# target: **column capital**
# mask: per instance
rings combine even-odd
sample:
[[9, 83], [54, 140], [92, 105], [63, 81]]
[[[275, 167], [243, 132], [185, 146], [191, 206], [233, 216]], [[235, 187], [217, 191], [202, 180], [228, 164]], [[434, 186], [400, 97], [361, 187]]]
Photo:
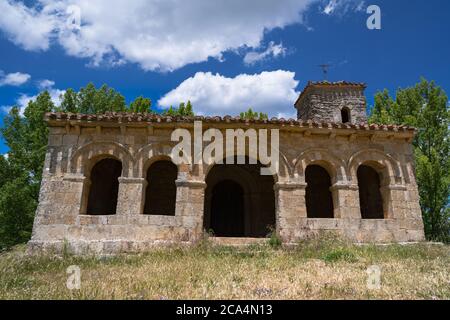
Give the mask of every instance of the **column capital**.
[[305, 189], [307, 185], [306, 183], [300, 182], [291, 182], [281, 183], [279, 182], [274, 185], [274, 190], [286, 190], [301, 189]]
[[345, 183], [341, 182], [338, 182], [330, 187], [330, 191], [339, 190], [358, 190], [358, 185], [354, 184]]
[[386, 185], [381, 187], [381, 189], [394, 190], [402, 191], [406, 191], [407, 189], [407, 187], [403, 185], [399, 185], [397, 184], [395, 185]]
[[184, 180], [181, 180], [179, 179], [175, 181], [177, 187], [186, 187], [193, 188], [204, 189], [208, 186], [207, 185], [204, 181]]
[[142, 178], [124, 177], [119, 177], [118, 179], [120, 184], [144, 184], [146, 183], [146, 179]]
[[63, 178], [64, 181], [75, 182], [83, 183], [84, 182], [88, 180], [84, 175], [80, 174], [65, 174]]

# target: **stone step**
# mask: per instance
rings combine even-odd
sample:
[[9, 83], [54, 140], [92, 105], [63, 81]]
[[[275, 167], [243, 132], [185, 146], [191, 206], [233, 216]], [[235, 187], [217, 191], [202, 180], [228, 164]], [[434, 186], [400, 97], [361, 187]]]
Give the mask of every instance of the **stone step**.
[[229, 246], [246, 246], [254, 244], [263, 244], [267, 242], [269, 240], [266, 238], [251, 238], [229, 237], [211, 237], [210, 240], [215, 244]]

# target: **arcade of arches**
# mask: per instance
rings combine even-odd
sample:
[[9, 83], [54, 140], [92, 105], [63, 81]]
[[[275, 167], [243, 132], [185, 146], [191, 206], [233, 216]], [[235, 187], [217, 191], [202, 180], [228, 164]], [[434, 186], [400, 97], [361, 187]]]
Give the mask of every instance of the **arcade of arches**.
[[[266, 237], [275, 227], [276, 222], [275, 213], [275, 197], [274, 186], [275, 182], [273, 177], [260, 175], [261, 164], [247, 164], [250, 160], [246, 159], [246, 164], [216, 164], [209, 171], [206, 178], [206, 187], [204, 199], [204, 229], [219, 237], [247, 237], [251, 238]], [[149, 215], [175, 216], [178, 168], [169, 160], [159, 160], [151, 164], [147, 170], [144, 207], [143, 213]], [[88, 215], [115, 215], [118, 198], [119, 181], [122, 171], [122, 163], [117, 159], [107, 158], [97, 162], [92, 168], [90, 175], [90, 184], [87, 208]], [[308, 165], [305, 171], [306, 188], [305, 193], [306, 209], [308, 218], [334, 218], [333, 196], [331, 190], [332, 180], [327, 170], [319, 165]], [[384, 219], [384, 215], [379, 173], [371, 167], [366, 165], [359, 165], [357, 172], [360, 207], [362, 219]]]

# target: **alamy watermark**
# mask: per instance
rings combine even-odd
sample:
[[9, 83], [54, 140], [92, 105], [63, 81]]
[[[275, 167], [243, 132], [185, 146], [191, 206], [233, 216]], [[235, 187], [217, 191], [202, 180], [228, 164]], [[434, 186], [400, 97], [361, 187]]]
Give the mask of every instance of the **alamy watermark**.
[[66, 13], [67, 17], [66, 22], [66, 27], [70, 30], [80, 30], [81, 28], [81, 9], [79, 6], [75, 5], [69, 5], [66, 9]]
[[[185, 164], [189, 165], [196, 164], [196, 165], [205, 164], [209, 165], [216, 164], [223, 164], [224, 159], [226, 164], [235, 164], [235, 157], [237, 164], [245, 164], [248, 158], [248, 164], [257, 164], [258, 160], [264, 167], [261, 168], [261, 175], [273, 175], [279, 172], [279, 129], [270, 129], [270, 143], [268, 142], [269, 136], [269, 130], [265, 129], [255, 129], [251, 128], [244, 131], [243, 129], [225, 129], [225, 137], [221, 130], [215, 128], [211, 128], [203, 132], [202, 121], [194, 121], [194, 136], [192, 137], [191, 132], [187, 129], [177, 129], [172, 132], [171, 140], [178, 143], [172, 150], [172, 161], [177, 165]], [[204, 142], [210, 142], [205, 148]]]
[[380, 290], [381, 288], [381, 268], [377, 265], [373, 265], [369, 267], [368, 267], [366, 271], [368, 276], [367, 279], [367, 288], [370, 290]]
[[367, 9], [367, 14], [371, 14], [367, 20], [366, 24], [368, 29], [371, 30], [381, 30], [381, 8], [377, 5], [370, 5]]
[[66, 285], [67, 289], [72, 290], [80, 290], [81, 288], [81, 271], [80, 267], [75, 265], [70, 265], [66, 270], [66, 272], [69, 276], [66, 282]]

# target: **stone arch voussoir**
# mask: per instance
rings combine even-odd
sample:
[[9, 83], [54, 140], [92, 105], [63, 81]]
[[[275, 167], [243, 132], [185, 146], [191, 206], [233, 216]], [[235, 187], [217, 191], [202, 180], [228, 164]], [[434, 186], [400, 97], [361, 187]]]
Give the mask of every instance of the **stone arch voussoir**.
[[[145, 178], [147, 169], [156, 161], [165, 160], [173, 161], [172, 154], [173, 144], [165, 143], [151, 143], [143, 147], [138, 150], [135, 157], [136, 159], [134, 168], [134, 172], [136, 176], [141, 178]], [[182, 171], [181, 169], [182, 164], [174, 164], [177, 165], [179, 172]], [[184, 164], [187, 165], [189, 160], [187, 158]], [[189, 164], [189, 169], [191, 166]]]
[[94, 142], [91, 142], [77, 149], [72, 156], [70, 160], [70, 173], [88, 175], [91, 168], [100, 160], [106, 158], [113, 158], [122, 162], [123, 169], [122, 174], [125, 178], [131, 175], [134, 162], [134, 157], [124, 145], [116, 142], [103, 142], [98, 141]]
[[316, 164], [321, 166], [328, 171], [333, 183], [335, 183], [347, 180], [347, 172], [345, 162], [330, 152], [329, 150], [321, 148], [312, 148], [304, 151], [295, 159], [293, 172], [294, 176], [298, 177], [304, 182], [306, 168], [310, 165]]
[[366, 149], [358, 152], [351, 156], [348, 162], [348, 168], [351, 178], [354, 183], [357, 183], [357, 171], [360, 165], [367, 165], [372, 167], [383, 174], [384, 184], [393, 185], [400, 185], [404, 184], [404, 180], [402, 175], [402, 171], [399, 162], [390, 155], [376, 149]]

